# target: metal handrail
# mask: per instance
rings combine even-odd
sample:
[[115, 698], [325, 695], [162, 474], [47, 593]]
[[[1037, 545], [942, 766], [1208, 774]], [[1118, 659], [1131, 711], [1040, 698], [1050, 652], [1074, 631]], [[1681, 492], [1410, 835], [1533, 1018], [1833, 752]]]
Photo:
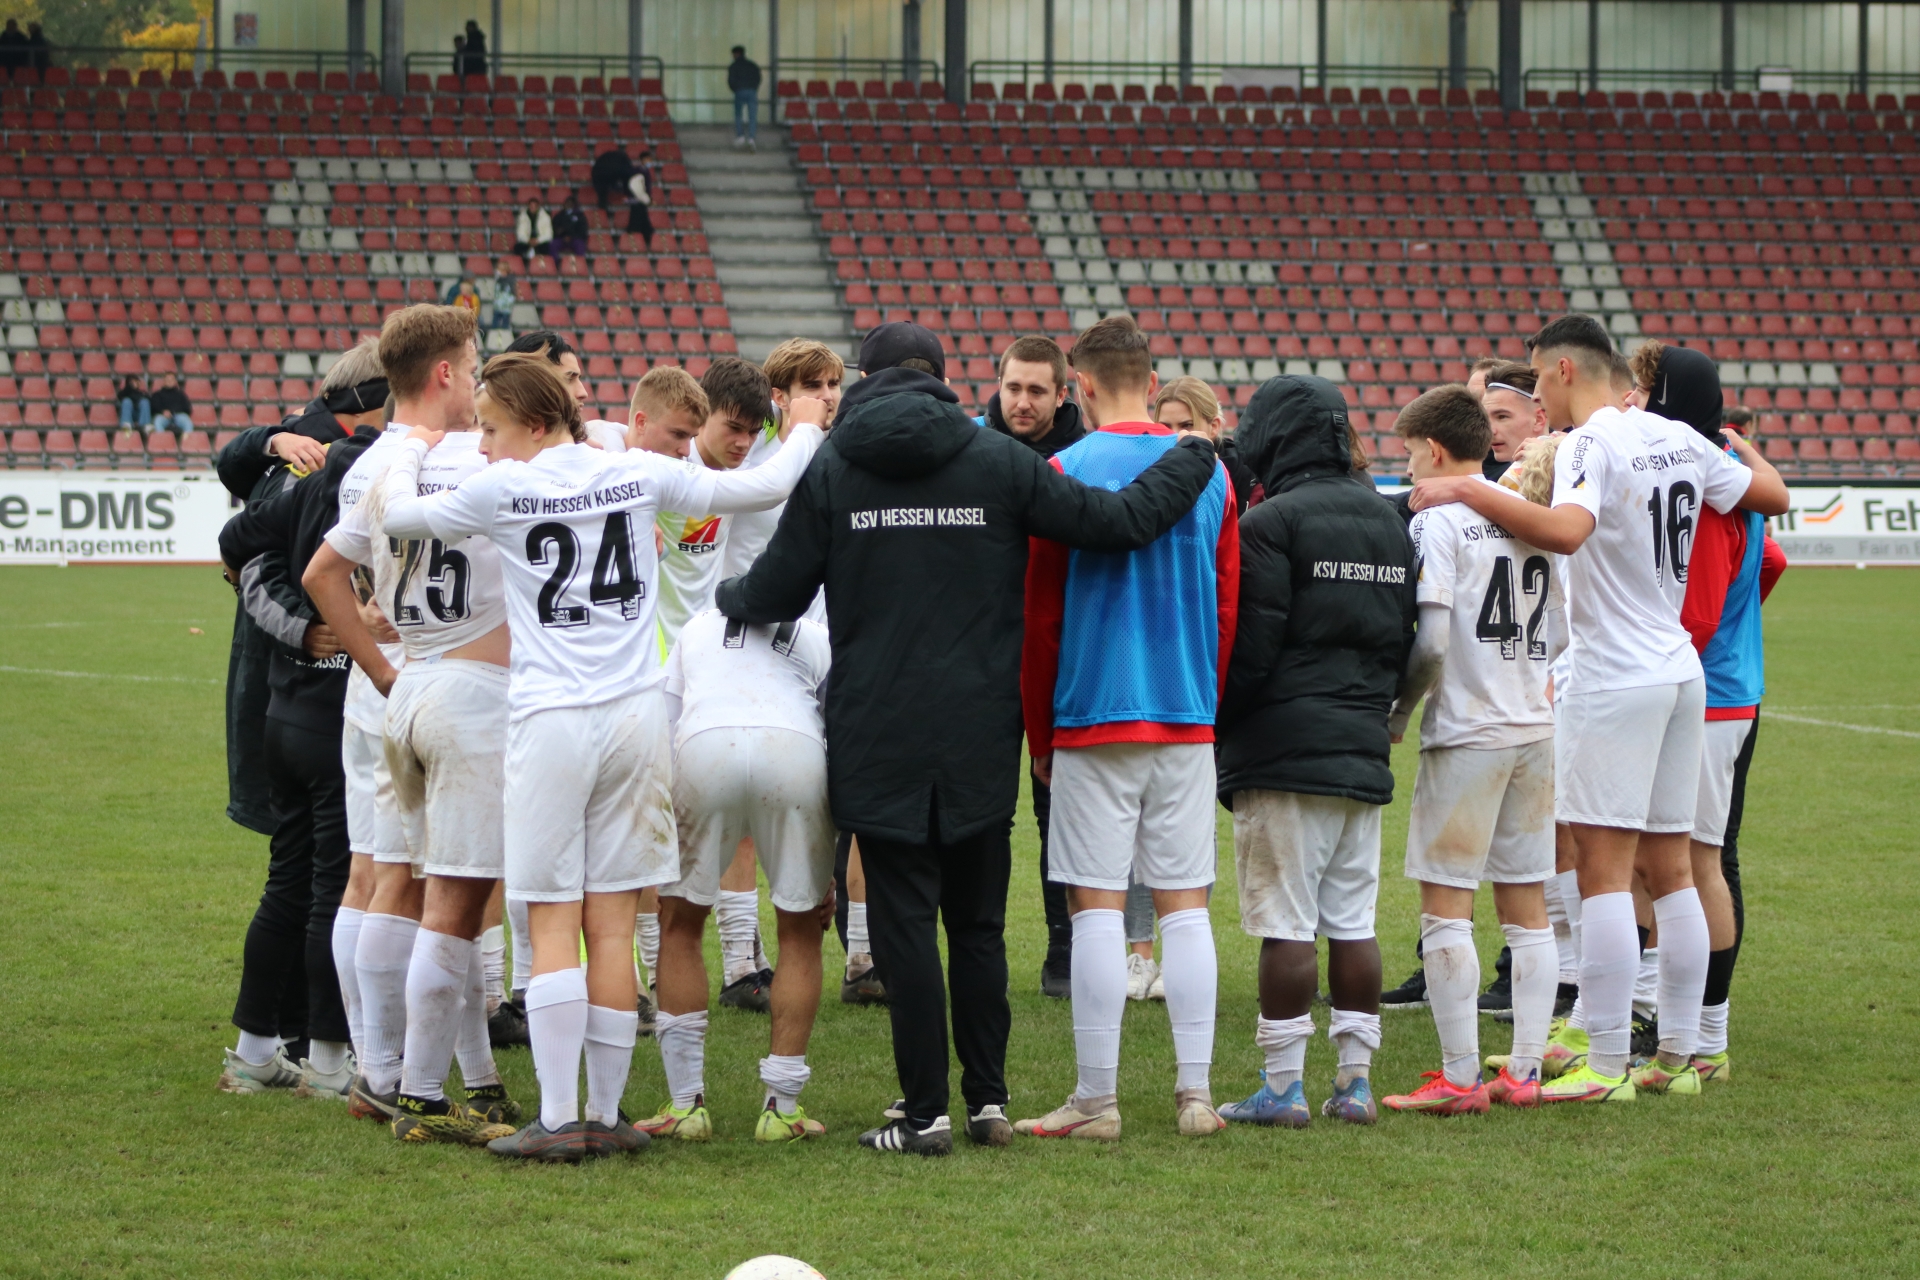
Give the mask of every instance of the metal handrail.
[[[223, 46], [216, 44], [204, 47], [187, 46], [175, 47], [54, 45], [45, 50], [51, 66], [76, 67], [143, 69], [146, 58], [164, 56], [170, 59], [169, 71], [182, 69], [184, 63], [189, 70], [194, 59], [205, 59], [208, 68], [221, 68], [223, 63], [252, 65], [269, 64], [323, 70], [329, 66], [351, 67], [352, 58], [347, 50], [308, 50]], [[363, 55], [362, 60], [370, 64], [375, 60], [373, 55]], [[32, 51], [22, 49], [20, 53], [23, 57]]]
[[[1228, 70], [1293, 71], [1299, 73], [1302, 84], [1324, 88], [1364, 81], [1369, 85], [1416, 84], [1446, 89], [1452, 72], [1448, 67], [1423, 64], [1327, 64], [1323, 69], [1317, 64], [1192, 63], [1188, 69], [1192, 83], [1218, 83]], [[1088, 83], [1181, 84], [1182, 66], [1175, 62], [1081, 61], [1054, 60], [1050, 83], [1076, 81]], [[982, 59], [969, 64], [969, 86], [984, 79], [999, 83], [1012, 80], [1030, 84], [1046, 82], [1047, 64], [1041, 59]], [[1469, 87], [1498, 87], [1498, 71], [1483, 67], [1465, 68]]]
[[897, 79], [919, 82], [943, 83], [943, 66], [935, 60], [923, 58], [910, 62], [896, 58], [791, 57], [783, 55], [777, 63], [781, 78], [803, 80], [809, 78], [805, 72], [826, 72], [826, 79], [877, 79], [891, 83]]
[[[1624, 86], [1639, 85], [1665, 86], [1669, 85], [1725, 92], [1722, 69], [1716, 68], [1669, 70], [1645, 70], [1621, 68], [1601, 68], [1597, 74], [1601, 82]], [[1593, 82], [1593, 72], [1588, 68], [1532, 68], [1522, 73], [1523, 87], [1532, 88], [1537, 82], [1578, 89]], [[1796, 92], [1801, 85], [1840, 86], [1849, 92], [1859, 91], [1860, 77], [1856, 71], [1806, 71], [1795, 69], [1792, 74]], [[1920, 72], [1874, 71], [1869, 76], [1870, 82], [1883, 85], [1920, 85]], [[1756, 67], [1737, 73], [1737, 80], [1748, 90], [1757, 91], [1762, 68]]]
[[[501, 73], [524, 74], [521, 68], [537, 73], [557, 70], [561, 73], [587, 72], [591, 70], [602, 79], [627, 76], [629, 68], [637, 61], [653, 74], [640, 77], [663, 79], [667, 64], [656, 55], [642, 54], [637, 60], [624, 53], [597, 54], [497, 53], [488, 51], [483, 55], [489, 67], [488, 76]], [[451, 49], [413, 52], [404, 55], [404, 65], [408, 74], [423, 73], [431, 75], [450, 74], [454, 55]]]

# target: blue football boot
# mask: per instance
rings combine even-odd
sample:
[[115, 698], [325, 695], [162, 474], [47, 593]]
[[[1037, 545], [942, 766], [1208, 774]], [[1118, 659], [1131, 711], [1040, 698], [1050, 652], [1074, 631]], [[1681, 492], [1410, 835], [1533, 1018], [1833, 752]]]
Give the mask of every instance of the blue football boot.
[[1355, 1077], [1344, 1090], [1336, 1086], [1332, 1095], [1323, 1104], [1322, 1115], [1361, 1125], [1371, 1125], [1377, 1122], [1377, 1111], [1367, 1077]]
[[1271, 1127], [1304, 1128], [1310, 1124], [1311, 1112], [1305, 1099], [1302, 1084], [1296, 1080], [1282, 1093], [1275, 1093], [1266, 1083], [1264, 1070], [1261, 1074], [1263, 1082], [1259, 1090], [1245, 1100], [1220, 1106], [1217, 1113], [1226, 1121]]

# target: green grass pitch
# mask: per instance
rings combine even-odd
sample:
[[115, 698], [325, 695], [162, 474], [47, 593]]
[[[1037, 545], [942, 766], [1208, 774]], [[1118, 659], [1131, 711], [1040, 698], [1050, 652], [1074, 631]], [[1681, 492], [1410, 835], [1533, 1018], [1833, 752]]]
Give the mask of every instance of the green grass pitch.
[[[717, 1009], [708, 1058], [717, 1140], [579, 1168], [512, 1167], [479, 1151], [407, 1148], [329, 1103], [215, 1092], [247, 922], [264, 873], [265, 841], [225, 820], [221, 700], [233, 598], [212, 568], [0, 569], [0, 1090], [8, 1120], [0, 1135], [0, 1275], [718, 1277], [747, 1256], [780, 1251], [807, 1259], [833, 1279], [896, 1276], [1663, 1275], [1913, 1274], [1920, 1269], [1916, 961], [1920, 956], [1920, 570], [1789, 572], [1766, 610], [1771, 678], [1743, 837], [1750, 925], [1733, 996], [1734, 1083], [1697, 1100], [1644, 1098], [1634, 1105], [1450, 1120], [1388, 1114], [1370, 1131], [1319, 1123], [1302, 1133], [1237, 1130], [1200, 1142], [1173, 1133], [1171, 1047], [1163, 1005], [1128, 1007], [1121, 1083], [1128, 1136], [1112, 1149], [1031, 1143], [926, 1162], [864, 1152], [852, 1140], [895, 1093], [885, 1012], [826, 1003], [814, 1038], [807, 1108], [831, 1129], [821, 1144], [768, 1151], [751, 1142], [764, 1021]], [[1009, 918], [1015, 1023], [1008, 1070], [1017, 1116], [1054, 1106], [1073, 1086], [1070, 1008], [1036, 994], [1043, 941], [1032, 818], [1021, 808]], [[1222, 954], [1215, 1097], [1241, 1097], [1256, 1085], [1254, 943], [1239, 932], [1228, 842], [1214, 919]], [[1390, 984], [1411, 968], [1417, 897], [1399, 872], [1415, 753], [1399, 749], [1400, 792], [1387, 817], [1380, 922]], [[1374, 1077], [1381, 1093], [1410, 1086], [1439, 1060], [1427, 1014], [1390, 1014]], [[663, 1095], [657, 1049], [641, 1041], [626, 1105], [648, 1113]], [[1309, 1099], [1324, 1098], [1333, 1064], [1323, 1011], [1309, 1061]], [[521, 1099], [536, 1097], [528, 1054], [503, 1054], [505, 1077]], [[1479, 939], [1488, 973], [1499, 940], [1488, 907]], [[1485, 1051], [1505, 1049], [1506, 1028], [1483, 1022]]]

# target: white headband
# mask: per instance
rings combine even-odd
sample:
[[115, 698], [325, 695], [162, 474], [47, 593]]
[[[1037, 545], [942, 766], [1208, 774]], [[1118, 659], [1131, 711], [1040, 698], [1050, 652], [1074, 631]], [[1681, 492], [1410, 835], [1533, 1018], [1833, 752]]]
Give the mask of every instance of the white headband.
[[1490, 382], [1486, 384], [1486, 391], [1499, 390], [1510, 391], [1531, 401], [1535, 399], [1534, 394], [1523, 390], [1510, 384], [1502, 382]]

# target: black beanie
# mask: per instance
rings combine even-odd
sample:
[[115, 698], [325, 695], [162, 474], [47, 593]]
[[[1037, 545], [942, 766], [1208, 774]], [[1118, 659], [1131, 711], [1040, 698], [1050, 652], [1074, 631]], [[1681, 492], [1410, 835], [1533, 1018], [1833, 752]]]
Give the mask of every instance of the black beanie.
[[1719, 446], [1724, 410], [1720, 379], [1715, 362], [1702, 352], [1677, 345], [1663, 348], [1646, 407], [1650, 412], [1687, 424]]

